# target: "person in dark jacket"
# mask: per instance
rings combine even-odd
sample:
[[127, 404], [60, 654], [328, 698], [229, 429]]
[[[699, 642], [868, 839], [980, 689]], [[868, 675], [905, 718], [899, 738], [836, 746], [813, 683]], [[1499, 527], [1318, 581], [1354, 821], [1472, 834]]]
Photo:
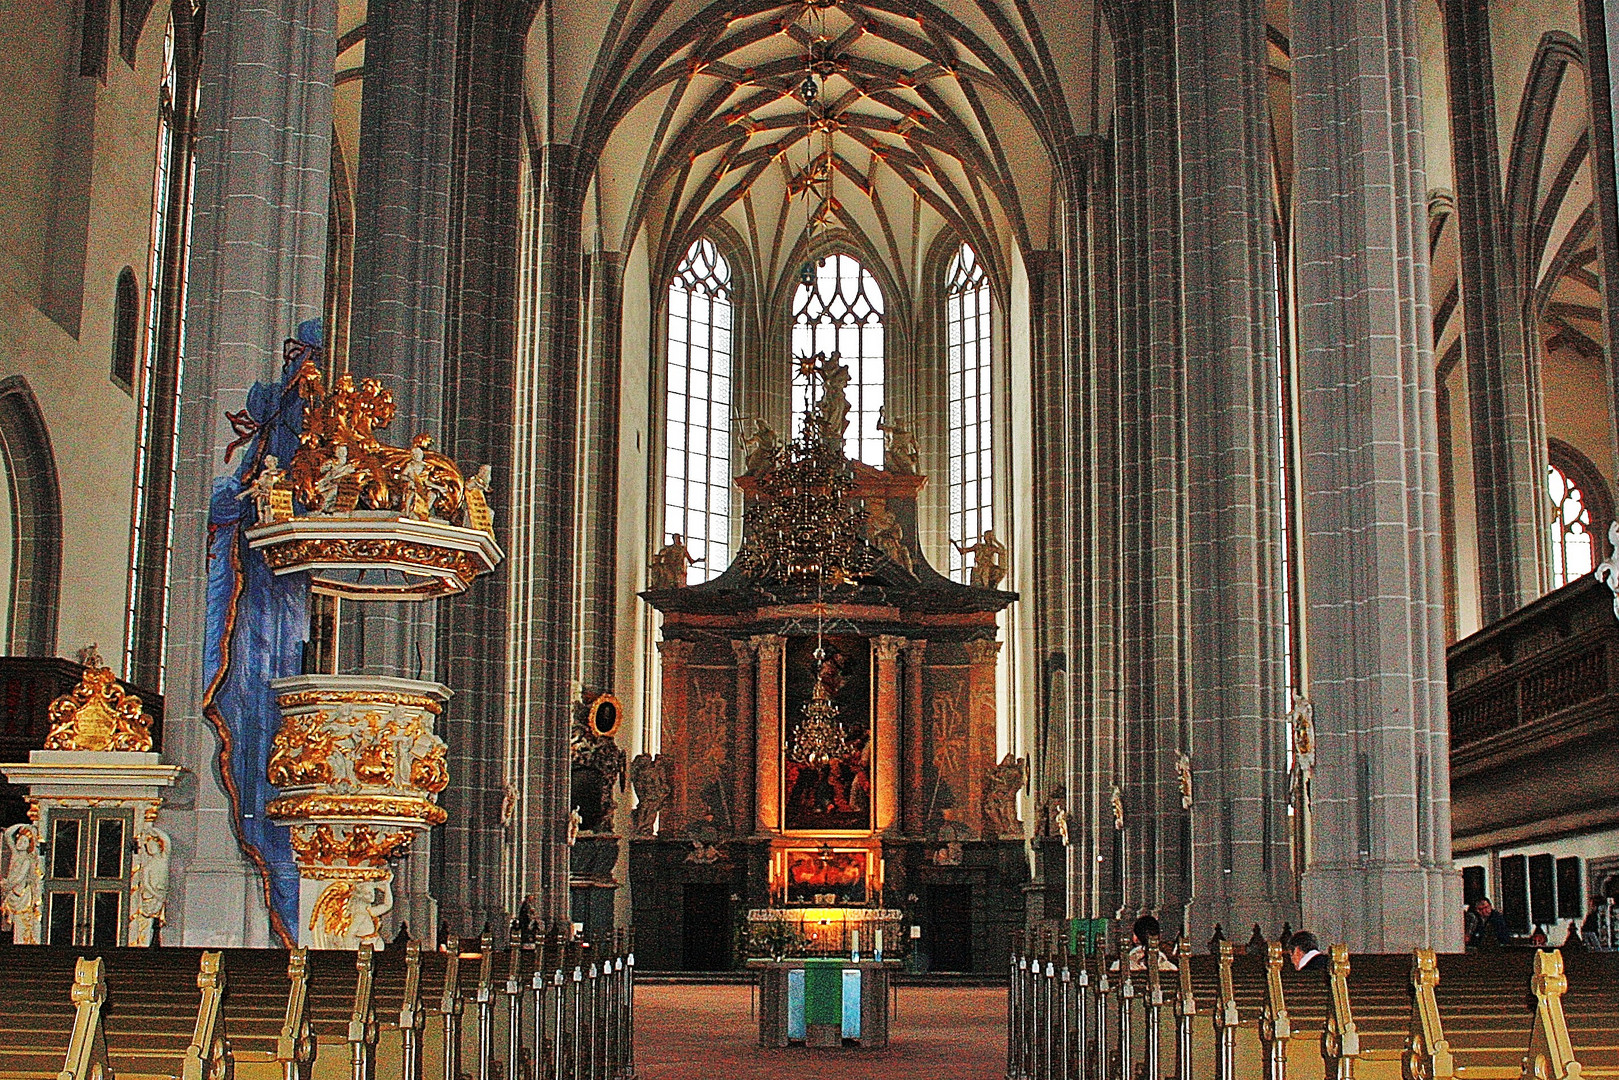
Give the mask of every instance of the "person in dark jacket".
[[1291, 960], [1295, 970], [1301, 971], [1326, 969], [1329, 965], [1330, 958], [1321, 948], [1316, 936], [1308, 930], [1294, 931], [1290, 940]]
[[1489, 949], [1507, 945], [1511, 939], [1503, 914], [1495, 909], [1488, 897], [1482, 897], [1475, 902], [1466, 919], [1466, 947]]

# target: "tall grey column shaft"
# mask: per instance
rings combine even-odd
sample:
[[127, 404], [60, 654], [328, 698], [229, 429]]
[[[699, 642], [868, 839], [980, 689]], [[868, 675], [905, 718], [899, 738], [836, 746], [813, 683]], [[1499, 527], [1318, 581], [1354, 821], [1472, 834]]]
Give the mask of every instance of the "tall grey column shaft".
[[586, 384], [580, 411], [580, 463], [578, 481], [581, 540], [579, 567], [580, 588], [577, 677], [586, 693], [614, 690], [616, 679], [616, 632], [618, 561], [619, 432], [623, 281], [623, 254], [598, 251], [591, 258]]
[[1546, 530], [1550, 505], [1546, 493], [1546, 440], [1537, 363], [1533, 363], [1523, 317], [1523, 294], [1528, 282], [1517, 263], [1529, 250], [1526, 238], [1514, 237], [1503, 196], [1491, 58], [1492, 47], [1487, 0], [1444, 0], [1442, 6], [1448, 64], [1451, 135], [1461, 256], [1460, 287], [1464, 319], [1463, 344], [1468, 376], [1474, 493], [1476, 503], [1480, 616], [1488, 625], [1541, 596], [1549, 584]]
[[[1233, 933], [1255, 922], [1270, 930], [1295, 913], [1286, 817], [1285, 668], [1279, 472], [1281, 460], [1274, 232], [1271, 205], [1265, 7], [1261, 0], [1185, 0], [1177, 5], [1177, 76], [1180, 135], [1183, 325], [1186, 361], [1186, 466], [1188, 474], [1188, 541], [1180, 571], [1188, 582], [1190, 698], [1188, 753], [1194, 775], [1189, 915], [1198, 935], [1220, 923]], [[1150, 781], [1170, 816], [1161, 826], [1160, 843], [1185, 825], [1174, 765], [1160, 760]]]
[[[454, 0], [374, 0], [367, 9], [366, 59], [355, 197], [355, 232], [349, 362], [355, 374], [377, 376], [393, 394], [399, 410], [384, 438], [401, 447], [421, 432], [442, 440], [447, 258], [453, 149], [455, 63], [458, 3]], [[344, 605], [343, 671], [431, 679], [437, 676], [435, 649], [435, 604], [370, 603]]]
[[1448, 756], [1437, 463], [1416, 0], [1294, 0], [1292, 28], [1297, 174], [1297, 242], [1306, 651], [1316, 730], [1313, 846], [1302, 883], [1303, 918], [1324, 940], [1345, 942], [1354, 952], [1401, 952], [1413, 947], [1460, 947], [1461, 881], [1451, 865]]
[[196, 149], [196, 185], [175, 487], [175, 525], [169, 622], [165, 754], [196, 772], [195, 813], [175, 821], [177, 864], [169, 900], [170, 930], [187, 944], [271, 944], [261, 882], [238, 849], [228, 798], [219, 779], [219, 738], [201, 713], [208, 563], [208, 513], [214, 478], [237, 466], [224, 460], [224, 450], [238, 438], [225, 414], [242, 409], [251, 384], [280, 377], [282, 344], [299, 322], [320, 315], [323, 297], [336, 15], [335, 0], [220, 0], [210, 5], [201, 50], [201, 108]]

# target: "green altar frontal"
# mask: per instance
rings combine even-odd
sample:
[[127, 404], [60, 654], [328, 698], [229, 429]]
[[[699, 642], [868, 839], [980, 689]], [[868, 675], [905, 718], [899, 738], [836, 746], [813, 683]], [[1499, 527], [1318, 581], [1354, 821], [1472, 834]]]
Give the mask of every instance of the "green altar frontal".
[[756, 972], [760, 989], [759, 1046], [778, 1048], [799, 1044], [811, 1047], [834, 1048], [849, 1046], [878, 1049], [887, 1045], [890, 972], [899, 965], [892, 961], [854, 961], [837, 958], [807, 958], [776, 961], [751, 959], [747, 966]]

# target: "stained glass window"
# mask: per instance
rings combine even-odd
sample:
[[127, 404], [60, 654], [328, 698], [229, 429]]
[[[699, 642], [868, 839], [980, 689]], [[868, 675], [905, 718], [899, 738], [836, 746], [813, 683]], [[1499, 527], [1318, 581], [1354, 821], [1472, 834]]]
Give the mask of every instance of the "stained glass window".
[[1557, 465], [1548, 466], [1548, 494], [1553, 505], [1550, 526], [1552, 546], [1552, 586], [1556, 589], [1594, 569], [1597, 558], [1591, 530], [1592, 524], [1587, 499], [1579, 484]]
[[946, 278], [946, 357], [948, 392], [950, 577], [966, 583], [971, 567], [958, 546], [969, 547], [986, 531], [994, 528], [993, 507], [991, 381], [991, 300], [988, 280], [971, 247], [963, 245], [952, 262]]
[[[837, 352], [850, 377], [846, 393], [850, 407], [845, 438], [845, 456], [881, 468], [884, 457], [883, 436], [877, 425], [884, 398], [884, 300], [874, 276], [851, 256], [838, 254], [807, 265], [793, 300], [792, 351], [796, 358]], [[810, 402], [808, 381], [802, 373], [794, 375], [791, 400], [793, 433], [797, 435]]]
[[730, 267], [713, 243], [705, 238], [694, 243], [677, 269], [669, 290], [669, 334], [666, 373], [666, 427], [663, 544], [679, 533], [695, 562], [687, 579], [693, 583], [709, 580], [727, 568], [731, 557], [730, 490], [732, 481], [730, 455], [733, 311]]

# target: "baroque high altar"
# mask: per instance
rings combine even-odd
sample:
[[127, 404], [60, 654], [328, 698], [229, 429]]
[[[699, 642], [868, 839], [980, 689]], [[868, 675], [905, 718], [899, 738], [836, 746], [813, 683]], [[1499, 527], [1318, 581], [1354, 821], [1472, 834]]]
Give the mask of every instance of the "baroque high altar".
[[797, 915], [797, 924], [857, 920], [898, 924], [934, 970], [998, 970], [1010, 929], [1022, 923], [1027, 868], [1017, 798], [1027, 779], [1022, 761], [996, 758], [997, 614], [1017, 597], [998, 588], [1006, 553], [991, 534], [978, 546], [972, 585], [953, 582], [930, 567], [917, 541], [917, 499], [928, 478], [917, 473], [914, 442], [893, 426], [883, 469], [846, 459], [841, 450], [847, 414], [834, 356], [810, 361], [823, 388], [798, 438], [782, 447], [765, 428], [737, 482], [744, 499], [744, 540], [736, 561], [710, 582], [685, 586], [687, 556], [679, 538], [655, 558], [652, 587], [641, 595], [663, 615], [661, 752], [636, 758], [630, 770], [638, 799], [632, 822], [630, 874], [640, 962], [655, 969], [728, 967], [736, 927], [749, 911]]

